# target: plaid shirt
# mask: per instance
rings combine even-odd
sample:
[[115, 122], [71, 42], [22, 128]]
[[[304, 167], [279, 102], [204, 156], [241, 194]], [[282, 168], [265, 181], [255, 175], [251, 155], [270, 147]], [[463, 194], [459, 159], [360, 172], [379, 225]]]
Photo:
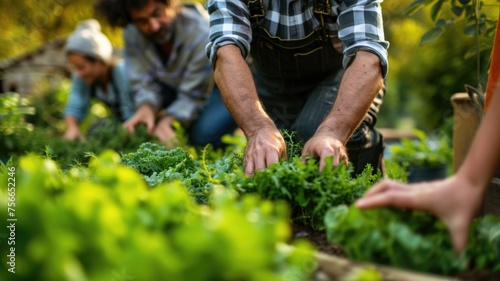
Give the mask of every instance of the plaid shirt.
[[123, 34], [125, 45], [125, 55], [126, 67], [136, 106], [147, 103], [160, 107], [163, 99], [160, 95], [160, 82], [172, 86], [177, 92], [177, 99], [166, 108], [166, 113], [173, 116], [184, 124], [188, 124], [194, 120], [205, 103], [213, 88], [212, 68], [205, 54], [204, 49], [208, 42], [208, 14], [200, 4], [184, 4], [171, 26], [175, 35], [171, 54], [165, 66], [153, 41], [143, 36], [134, 24], [129, 24], [125, 29]]
[[[389, 44], [384, 38], [381, 5], [382, 0], [352, 0], [342, 1], [330, 0], [331, 4], [330, 15], [325, 17], [325, 22], [329, 29], [330, 35], [338, 38], [342, 41], [343, 49], [343, 65], [345, 69], [357, 50], [365, 50], [377, 54], [380, 58], [384, 77], [386, 77], [388, 68], [387, 51]], [[215, 64], [217, 49], [222, 46], [229, 44], [235, 44], [240, 48], [245, 58], [249, 54], [252, 35], [251, 21], [256, 21], [250, 18], [250, 13], [245, 1], [237, 0], [208, 0], [207, 6], [210, 14], [210, 42], [206, 48], [207, 55], [214, 66]], [[266, 16], [259, 18], [259, 25], [265, 29], [270, 35], [286, 40], [300, 39], [311, 33], [320, 26], [319, 17], [313, 13], [314, 0], [262, 0]]]

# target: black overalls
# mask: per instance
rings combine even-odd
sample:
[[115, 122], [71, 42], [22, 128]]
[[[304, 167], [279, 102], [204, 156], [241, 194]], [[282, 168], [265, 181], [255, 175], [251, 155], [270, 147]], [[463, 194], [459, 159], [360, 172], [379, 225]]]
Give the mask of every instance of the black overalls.
[[[247, 2], [249, 8], [252, 25], [252, 32], [251, 55], [252, 59], [251, 68], [255, 81], [258, 94], [267, 112], [276, 124], [279, 129], [287, 129], [296, 131], [299, 140], [306, 141], [311, 138], [322, 121], [332, 108], [336, 99], [341, 80], [345, 71], [342, 66], [343, 55], [334, 48], [334, 43], [337, 38], [336, 34], [331, 35], [326, 22], [337, 21], [330, 14], [330, 0], [314, 0], [314, 12], [320, 23], [319, 27], [303, 38], [289, 40], [270, 35], [268, 31], [259, 24], [259, 20], [266, 15], [262, 0]], [[360, 173], [368, 162], [376, 169], [382, 166], [383, 143], [381, 134], [374, 127], [376, 120], [376, 112], [370, 111], [365, 117], [364, 121], [356, 130], [347, 145], [349, 160], [354, 166], [356, 174]], [[384, 95], [385, 87], [379, 94], [379, 99]]]

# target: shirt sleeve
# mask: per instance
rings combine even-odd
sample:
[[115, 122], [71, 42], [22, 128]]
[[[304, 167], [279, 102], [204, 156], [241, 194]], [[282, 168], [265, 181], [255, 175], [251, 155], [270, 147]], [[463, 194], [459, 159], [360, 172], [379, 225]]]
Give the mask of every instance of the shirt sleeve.
[[339, 38], [343, 43], [344, 54], [343, 65], [346, 68], [358, 50], [363, 50], [372, 52], [379, 56], [381, 62], [383, 77], [386, 78], [388, 71], [388, 67], [387, 50], [390, 44], [385, 39], [383, 27], [382, 12], [380, 4], [382, 0], [359, 0], [357, 1], [342, 1], [341, 6], [341, 10], [338, 18], [339, 32]]
[[126, 72], [125, 69], [125, 65], [123, 60], [120, 60], [115, 66], [113, 70], [113, 78], [115, 82], [118, 92], [117, 94], [119, 98], [120, 108], [124, 120], [126, 120], [134, 114], [135, 110], [134, 103]]
[[210, 21], [209, 42], [205, 50], [213, 68], [215, 66], [217, 49], [225, 45], [233, 44], [239, 47], [244, 58], [247, 58], [250, 51], [250, 45], [252, 38], [252, 31], [250, 21], [250, 14], [248, 8], [242, 0], [208, 0], [207, 7], [210, 17]]
[[71, 116], [76, 118], [80, 122], [82, 121], [87, 113], [90, 106], [90, 88], [86, 85], [82, 79], [74, 74], [72, 74], [71, 87], [67, 104], [64, 113], [64, 117]]
[[132, 25], [130, 25], [123, 31], [124, 45], [124, 54], [127, 77], [128, 77], [130, 89], [131, 89], [135, 105], [137, 107], [143, 104], [148, 103], [157, 107], [161, 107], [160, 86], [154, 80], [154, 74], [150, 72], [151, 65], [147, 61], [143, 59], [143, 45], [142, 40]]
[[185, 61], [186, 63], [184, 72], [180, 78], [180, 82], [177, 88], [177, 99], [166, 109], [166, 113], [173, 116], [182, 123], [187, 124], [191, 122], [197, 117], [198, 113], [204, 105], [213, 86], [212, 70], [205, 54], [204, 49], [207, 43], [207, 30], [205, 25], [204, 32], [199, 31], [199, 36], [190, 37], [193, 40], [186, 40], [182, 47], [182, 55], [190, 54]]

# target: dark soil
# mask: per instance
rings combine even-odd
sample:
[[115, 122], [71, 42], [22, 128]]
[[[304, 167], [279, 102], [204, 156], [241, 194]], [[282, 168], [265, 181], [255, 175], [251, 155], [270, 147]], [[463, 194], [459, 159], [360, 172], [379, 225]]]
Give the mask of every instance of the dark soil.
[[303, 238], [309, 240], [315, 247], [317, 251], [327, 254], [342, 257], [346, 257], [345, 253], [344, 253], [339, 245], [333, 244], [328, 241], [326, 235], [326, 231], [316, 231], [306, 226], [298, 225], [294, 224], [292, 225], [293, 237], [294, 239], [298, 239]]

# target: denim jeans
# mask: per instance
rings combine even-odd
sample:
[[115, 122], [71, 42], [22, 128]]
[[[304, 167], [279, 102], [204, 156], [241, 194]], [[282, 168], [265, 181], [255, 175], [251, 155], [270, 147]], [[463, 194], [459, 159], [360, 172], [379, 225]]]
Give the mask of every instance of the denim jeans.
[[[205, 146], [209, 144], [216, 148], [224, 147], [226, 145], [220, 140], [223, 135], [233, 133], [237, 126], [234, 120], [226, 108], [222, 100], [220, 92], [218, 88], [215, 86], [206, 104], [194, 122], [187, 128], [188, 136], [191, 145], [198, 146]], [[167, 107], [174, 101], [177, 96], [177, 94], [174, 88], [168, 85], [162, 83], [161, 88], [161, 92], [163, 99], [162, 107]]]
[[[333, 46], [333, 42], [329, 40], [319, 40], [314, 36], [318, 33], [313, 33], [301, 40], [288, 41], [277, 38], [269, 38], [268, 33], [260, 30], [258, 26], [254, 28], [252, 46], [252, 57], [254, 61], [251, 68], [259, 97], [265, 109], [279, 129], [295, 130], [298, 140], [306, 142], [313, 136], [318, 127], [333, 107], [336, 100], [340, 83], [345, 72], [341, 65], [342, 55]], [[382, 159], [384, 147], [382, 135], [375, 128], [377, 110], [385, 91], [384, 87], [378, 94], [376, 99], [369, 111], [346, 145], [350, 162], [354, 165], [355, 174], [361, 173], [367, 163], [371, 164], [375, 172], [382, 169]]]

